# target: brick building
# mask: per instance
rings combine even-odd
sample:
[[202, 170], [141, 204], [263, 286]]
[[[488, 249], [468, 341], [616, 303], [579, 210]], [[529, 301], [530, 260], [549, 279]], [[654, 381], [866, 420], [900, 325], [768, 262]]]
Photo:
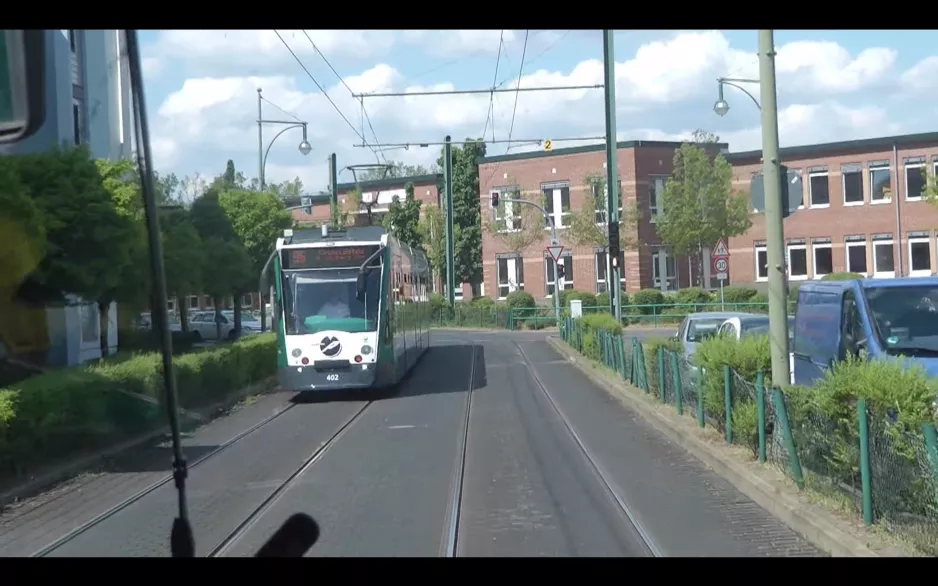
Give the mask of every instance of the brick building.
[[[783, 148], [780, 152], [782, 162], [803, 181], [803, 205], [783, 221], [789, 279], [793, 281], [815, 279], [832, 272], [849, 271], [877, 277], [933, 275], [936, 270], [936, 229], [938, 225], [938, 210], [922, 199], [923, 169], [932, 177], [938, 168], [938, 132]], [[739, 284], [766, 281], [768, 276], [766, 263], [764, 214], [756, 213], [752, 217], [753, 225], [747, 234], [730, 239], [731, 264], [730, 280]], [[726, 155], [735, 169], [734, 188], [747, 193], [753, 173], [761, 170], [761, 150]]]
[[[567, 233], [571, 212], [580, 209], [593, 195], [588, 176], [605, 175], [605, 145], [590, 145], [555, 150], [486, 157], [479, 159], [480, 195], [483, 214], [490, 214], [489, 197], [492, 192], [507, 193], [520, 191], [523, 197], [543, 204], [558, 228], [558, 237], [566, 249], [561, 261], [565, 269], [562, 288], [594, 292], [607, 291], [607, 258], [599, 244], [573, 246]], [[667, 291], [689, 286], [698, 279], [696, 266], [686, 258], [673, 255], [661, 243], [654, 229], [654, 220], [659, 211], [657, 197], [672, 169], [674, 153], [681, 143], [652, 141], [624, 141], [617, 144], [617, 168], [621, 201], [627, 206], [637, 204], [639, 219], [630, 235], [623, 234], [623, 240], [630, 237], [642, 244], [635, 250], [624, 250], [622, 288], [629, 293], [648, 288], [657, 288]], [[549, 229], [545, 227], [543, 239], [522, 250], [511, 250], [505, 239], [488, 231], [483, 231], [483, 294], [500, 300], [516, 289], [523, 289], [538, 299], [552, 298], [554, 283], [553, 267], [545, 251], [549, 238]], [[713, 144], [713, 154], [726, 151], [727, 144]]]

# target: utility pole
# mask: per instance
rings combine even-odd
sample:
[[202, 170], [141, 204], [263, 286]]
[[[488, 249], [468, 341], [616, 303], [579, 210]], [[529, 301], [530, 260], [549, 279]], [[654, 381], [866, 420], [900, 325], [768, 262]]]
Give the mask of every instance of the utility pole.
[[259, 167], [258, 172], [259, 190], [263, 192], [265, 188], [264, 167], [264, 158], [263, 135], [262, 130], [263, 126], [262, 103], [262, 89], [257, 87], [258, 101], [258, 116], [257, 120], [258, 126], [258, 163]]
[[787, 274], [785, 254], [782, 205], [787, 205], [782, 199], [778, 129], [774, 41], [773, 30], [758, 30], [758, 41], [761, 99], [761, 115], [763, 146], [763, 168], [765, 200], [766, 244], [768, 274], [770, 349], [773, 385], [787, 385], [790, 380], [786, 288]]
[[610, 297], [613, 301], [615, 318], [621, 323], [621, 291], [620, 280], [623, 267], [619, 266], [619, 228], [617, 164], [616, 119], [614, 40], [614, 30], [603, 30], [604, 79], [605, 113], [607, 216], [607, 231], [609, 240], [607, 244], [608, 266], [612, 267], [611, 274], [607, 274], [607, 279], [610, 283]]
[[330, 205], [331, 221], [334, 228], [338, 228], [338, 198], [337, 175], [337, 158], [335, 153], [332, 153], [329, 158], [329, 175], [330, 197]]
[[446, 240], [447, 299], [450, 307], [454, 307], [455, 299], [454, 227], [453, 210], [453, 171], [451, 137], [447, 135], [444, 141], [444, 168], [446, 219], [446, 228], [445, 232]]

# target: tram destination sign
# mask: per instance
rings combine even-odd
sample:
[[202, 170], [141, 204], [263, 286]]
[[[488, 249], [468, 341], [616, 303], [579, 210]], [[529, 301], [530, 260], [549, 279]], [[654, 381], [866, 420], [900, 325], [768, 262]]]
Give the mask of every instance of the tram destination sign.
[[[293, 248], [283, 250], [282, 262], [284, 270], [311, 269], [342, 268], [359, 267], [373, 254], [378, 250], [378, 245], [366, 245], [364, 246], [338, 246], [307, 248]], [[373, 264], [378, 264], [377, 258]]]

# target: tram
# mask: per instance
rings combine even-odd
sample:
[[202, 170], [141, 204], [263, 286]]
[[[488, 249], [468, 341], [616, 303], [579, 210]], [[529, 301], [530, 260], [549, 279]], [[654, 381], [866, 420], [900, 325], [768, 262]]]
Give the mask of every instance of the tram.
[[324, 226], [317, 229], [285, 230], [283, 238], [278, 238], [274, 257], [273, 322], [278, 338], [278, 380], [283, 390], [304, 391], [326, 391], [352, 389], [388, 389], [401, 380], [415, 365], [430, 346], [429, 264], [423, 252], [401, 242], [381, 226], [349, 227], [339, 230]]

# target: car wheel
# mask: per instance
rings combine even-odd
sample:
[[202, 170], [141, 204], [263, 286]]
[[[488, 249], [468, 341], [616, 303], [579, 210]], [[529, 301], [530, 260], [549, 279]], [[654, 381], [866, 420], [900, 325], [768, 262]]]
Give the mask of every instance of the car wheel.
[[201, 333], [197, 330], [196, 330], [191, 333], [193, 341], [196, 343], [199, 343], [203, 341], [203, 339]]

